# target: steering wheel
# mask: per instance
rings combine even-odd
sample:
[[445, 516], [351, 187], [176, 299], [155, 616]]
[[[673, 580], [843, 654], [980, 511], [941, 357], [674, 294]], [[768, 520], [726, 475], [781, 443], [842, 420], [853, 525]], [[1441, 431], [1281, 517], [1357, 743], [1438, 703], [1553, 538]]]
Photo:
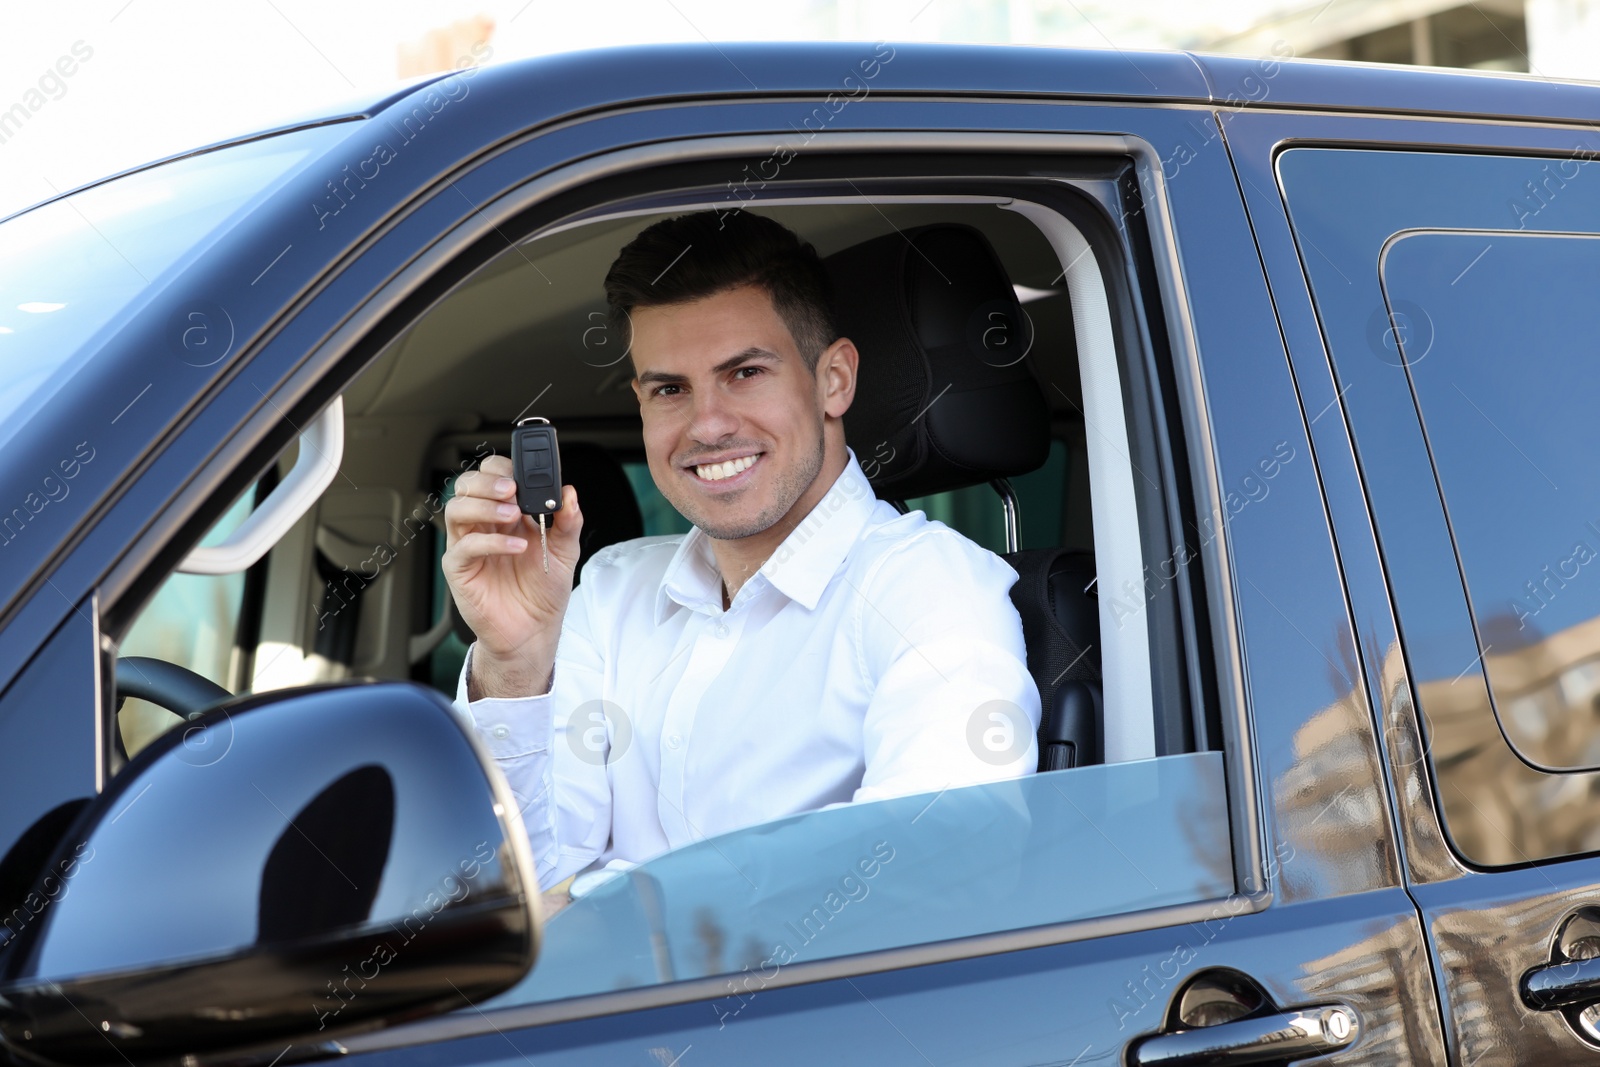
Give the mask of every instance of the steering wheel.
[[[146, 657], [119, 657], [116, 662], [114, 713], [119, 712], [128, 697], [142, 699], [177, 715], [185, 721], [194, 719], [207, 709], [233, 696], [230, 692], [216, 683], [184, 667], [162, 660]], [[124, 760], [129, 758], [120, 726], [115, 724], [111, 731], [114, 750]]]
[[115, 706], [119, 711], [125, 699], [130, 697], [145, 700], [174, 713], [187, 720], [193, 719], [209, 708], [234, 696], [227, 689], [185, 667], [162, 660], [146, 657], [119, 657], [116, 662]]

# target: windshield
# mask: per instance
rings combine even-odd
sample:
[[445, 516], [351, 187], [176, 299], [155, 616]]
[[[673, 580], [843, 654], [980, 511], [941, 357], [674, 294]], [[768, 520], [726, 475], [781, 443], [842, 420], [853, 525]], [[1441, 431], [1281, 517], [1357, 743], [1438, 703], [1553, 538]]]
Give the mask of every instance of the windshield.
[[234, 219], [287, 178], [297, 167], [349, 133], [342, 123], [287, 133], [162, 164], [54, 200], [0, 222], [0, 425], [16, 425], [13, 415], [26, 404], [37, 405], [63, 381], [88, 340], [205, 247]]

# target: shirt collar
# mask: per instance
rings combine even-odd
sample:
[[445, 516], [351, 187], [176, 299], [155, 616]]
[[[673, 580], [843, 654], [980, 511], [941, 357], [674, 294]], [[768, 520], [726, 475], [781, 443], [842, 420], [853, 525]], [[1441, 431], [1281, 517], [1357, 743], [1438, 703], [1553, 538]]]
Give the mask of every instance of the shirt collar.
[[[751, 580], [763, 580], [808, 610], [813, 610], [876, 507], [876, 497], [853, 451], [847, 448], [848, 464], [807, 516], [795, 527]], [[707, 535], [697, 526], [686, 535], [665, 571], [657, 596], [656, 619], [658, 624], [670, 615], [673, 602], [693, 610], [720, 613], [722, 605], [722, 582]]]

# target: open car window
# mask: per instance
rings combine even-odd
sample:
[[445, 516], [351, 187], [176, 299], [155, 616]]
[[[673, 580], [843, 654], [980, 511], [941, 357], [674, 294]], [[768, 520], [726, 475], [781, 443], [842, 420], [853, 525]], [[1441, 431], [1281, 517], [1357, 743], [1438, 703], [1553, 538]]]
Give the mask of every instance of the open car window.
[[[941, 202], [936, 194], [866, 199], [844, 187], [836, 201], [755, 205], [829, 255], [898, 231], [945, 222], [978, 230], [994, 247], [1030, 318], [1025, 366], [1048, 404], [1049, 448], [1039, 466], [995, 487], [983, 483], [893, 502], [948, 525], [1021, 569], [1026, 553], [1072, 553], [1077, 563], [1047, 593], [1073, 602], [1092, 636], [1039, 683], [1068, 677], [1093, 697], [1096, 739], [1067, 765], [1013, 780], [827, 808], [704, 838], [627, 869], [585, 872], [548, 922], [540, 966], [493, 1005], [531, 1004], [726, 974], [734, 984], [770, 982], [774, 967], [1219, 900], [1236, 888], [1223, 751], [1202, 669], [1187, 662], [1204, 651], [1199, 565], [1159, 571], [1185, 498], [1171, 488], [1188, 464], [1165, 451], [1178, 427], [1151, 428], [1170, 411], [1134, 322], [1150, 313], [1121, 271], [1136, 269], [1117, 243], [1139, 238], [1105, 224], [1085, 194], [1060, 211], [1007, 196]], [[208, 578], [173, 575], [124, 637], [120, 653], [165, 657], [239, 693], [350, 679], [411, 679], [452, 698], [472, 633], [454, 612], [439, 567], [452, 480], [491, 454], [508, 454], [511, 425], [533, 411], [560, 427], [564, 471], [582, 492], [587, 553], [631, 538], [681, 534], [690, 527], [657, 492], [646, 464], [629, 365], [585, 347], [603, 299], [604, 270], [624, 242], [652, 221], [704, 205], [648, 209], [534, 230], [462, 278], [384, 346], [341, 394], [346, 418], [340, 475], [248, 575]], [[973, 718], [972, 752], [1016, 753], [1011, 721]], [[882, 453], [851, 443], [869, 476]], [[584, 484], [580, 456], [610, 481]]]
[[[1026, 215], [1032, 245], [1016, 238], [1018, 217], [1003, 207], [878, 206], [896, 230], [943, 217], [987, 230], [1028, 292], [1033, 346], [1027, 358], [1056, 414], [1048, 456], [1038, 468], [1009, 480], [1020, 511], [1016, 535], [1022, 549], [1074, 551], [1108, 560], [1101, 576], [1083, 575], [1069, 593], [1096, 600], [1095, 583], [1114, 574], [1092, 659], [1117, 663], [1118, 677], [1106, 680], [1103, 760], [1014, 780], [824, 809], [705, 838], [632, 867], [619, 863], [585, 873], [552, 890], [542, 962], [525, 980], [490, 1003], [505, 1008], [727, 974], [729, 995], [713, 1006], [724, 1016], [788, 965], [1191, 904], [1226, 897], [1236, 888], [1222, 754], [1215, 734], [1173, 732], [1161, 712], [1174, 695], [1155, 671], [1163, 595], [1191, 576], [1174, 566], [1146, 588], [1154, 569], [1140, 570], [1146, 547], [1170, 542], [1155, 521], [1168, 505], [1150, 472], [1160, 468], [1117, 428], [1150, 418], [1145, 377], [1119, 370], [1118, 361], [1142, 358], [1136, 350], [1113, 352], [1109, 320], [1087, 339], [1074, 316], [1110, 316], [1081, 293], [1081, 311], [1063, 286], [1045, 287], [1067, 275], [1072, 224], [1047, 213]], [[539, 278], [566, 279], [590, 270], [588, 294], [560, 322], [589, 323], [604, 263], [633, 232], [684, 208], [560, 229], [551, 238], [532, 238], [440, 303], [437, 324], [420, 323], [386, 386], [396, 393], [448, 336], [459, 344], [468, 312]], [[656, 492], [631, 432], [597, 409], [600, 398], [625, 389], [627, 376], [574, 351], [566, 364], [557, 341], [546, 370], [530, 370], [527, 402], [563, 425], [563, 442], [581, 440], [608, 448], [627, 473], [639, 519], [635, 536], [681, 533], [689, 527]], [[1008, 552], [1006, 515], [994, 488], [981, 484], [902, 501], [997, 553]], [[829, 253], [865, 237], [873, 208], [855, 204], [818, 209], [777, 205], [764, 209]], [[585, 366], [587, 417], [563, 420], [549, 398], [572, 365]], [[1008, 723], [979, 724], [972, 744], [981, 747]], [[497, 380], [492, 350], [478, 356], [481, 376]], [[852, 444], [869, 475], [874, 456]], [[1108, 280], [1100, 292], [1122, 295]]]

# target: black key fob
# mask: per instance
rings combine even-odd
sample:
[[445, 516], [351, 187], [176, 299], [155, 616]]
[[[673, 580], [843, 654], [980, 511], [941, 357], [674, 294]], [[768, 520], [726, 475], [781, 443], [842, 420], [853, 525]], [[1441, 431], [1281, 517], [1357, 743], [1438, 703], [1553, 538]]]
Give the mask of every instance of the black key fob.
[[548, 515], [560, 510], [562, 494], [561, 468], [556, 432], [546, 418], [530, 417], [520, 421], [513, 429], [511, 453], [519, 507], [523, 513], [533, 517]]

